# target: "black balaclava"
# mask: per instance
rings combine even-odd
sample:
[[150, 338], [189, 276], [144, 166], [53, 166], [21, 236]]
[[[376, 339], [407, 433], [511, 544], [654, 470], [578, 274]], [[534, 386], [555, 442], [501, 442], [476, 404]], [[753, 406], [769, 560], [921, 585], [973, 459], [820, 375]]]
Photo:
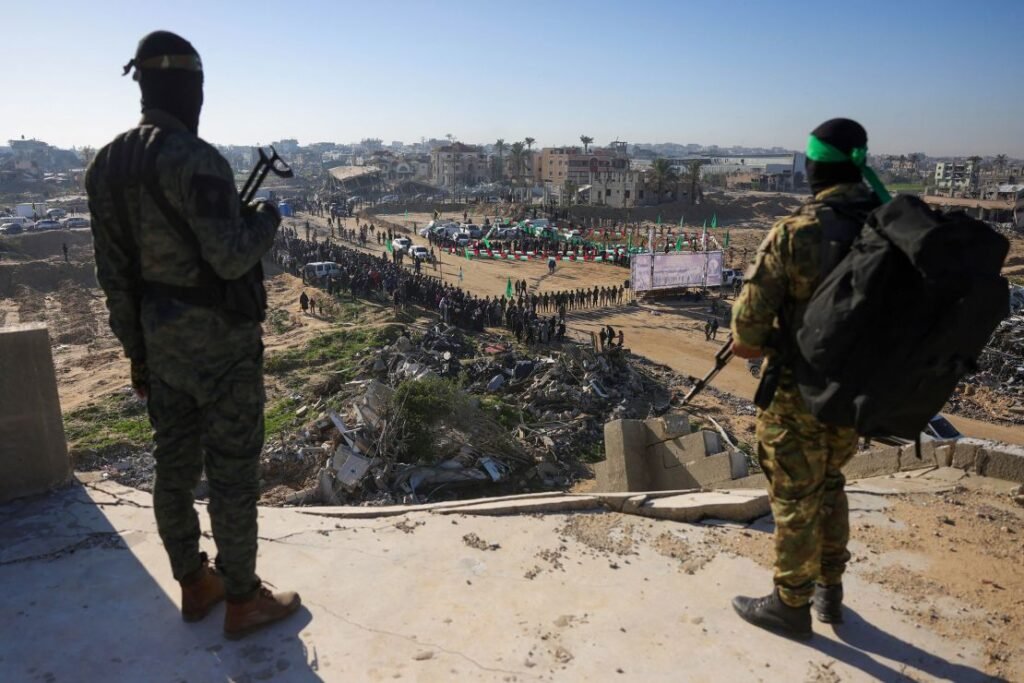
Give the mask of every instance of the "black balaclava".
[[172, 115], [183, 123], [193, 134], [197, 134], [200, 112], [203, 102], [203, 73], [198, 53], [188, 40], [168, 31], [154, 31], [140, 41], [134, 58], [125, 68], [125, 74], [134, 65], [135, 79], [139, 81], [142, 94], [142, 110], [159, 109]]
[[[821, 162], [808, 159], [805, 164], [809, 184], [814, 194], [835, 185], [845, 183], [859, 183], [863, 180], [861, 170], [851, 162]], [[824, 122], [812, 131], [812, 135], [848, 154], [852, 149], [867, 146], [867, 133], [859, 123], [850, 119], [837, 118]]]

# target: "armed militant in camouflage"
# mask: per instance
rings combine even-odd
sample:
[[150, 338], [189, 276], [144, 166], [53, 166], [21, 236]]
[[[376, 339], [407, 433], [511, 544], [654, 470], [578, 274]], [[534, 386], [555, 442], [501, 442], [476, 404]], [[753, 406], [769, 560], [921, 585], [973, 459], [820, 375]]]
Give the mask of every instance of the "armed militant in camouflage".
[[[175, 34], [156, 32], [144, 38], [126, 73], [134, 66], [143, 94], [143, 116], [139, 126], [120, 135], [98, 152], [86, 175], [99, 284], [106, 294], [110, 323], [132, 365], [132, 384], [147, 403], [154, 432], [156, 471], [153, 493], [156, 520], [175, 578], [183, 585], [182, 612], [186, 620], [200, 620], [225, 594], [229, 603], [224, 632], [233, 638], [295, 611], [300, 604], [297, 594], [269, 594], [256, 574], [259, 457], [264, 438], [261, 322], [267, 305], [260, 260], [271, 246], [281, 219], [274, 207], [264, 203], [242, 207], [229, 163], [196, 134], [202, 98], [202, 65], [192, 45]], [[192, 495], [205, 469], [210, 488], [209, 512], [218, 552], [215, 571], [199, 548], [200, 529]]]
[[[775, 593], [762, 599], [737, 598], [734, 604], [740, 615], [754, 624], [797, 637], [811, 637], [809, 604], [813, 596], [820, 619], [840, 621], [841, 581], [848, 559], [849, 520], [842, 468], [854, 454], [858, 438], [853, 429], [823, 424], [808, 411], [797, 385], [795, 337], [807, 304], [820, 282], [841, 256], [832, 237], [839, 232], [855, 236], [867, 213], [880, 202], [862, 181], [859, 169], [852, 163], [819, 163], [808, 161], [808, 175], [815, 195], [792, 215], [777, 222], [759, 248], [755, 262], [734, 305], [731, 325], [736, 356], [755, 357], [764, 351], [766, 360], [757, 397], [757, 457], [766, 476], [775, 526]], [[814, 132], [847, 151], [866, 145], [866, 134], [856, 122], [840, 119], [825, 123]], [[828, 597], [832, 605], [822, 606]]]

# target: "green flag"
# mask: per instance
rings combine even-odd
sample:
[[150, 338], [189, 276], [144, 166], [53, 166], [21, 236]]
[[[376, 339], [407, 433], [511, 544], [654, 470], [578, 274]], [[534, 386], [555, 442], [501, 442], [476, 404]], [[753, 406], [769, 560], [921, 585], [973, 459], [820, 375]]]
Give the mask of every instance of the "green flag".
[[632, 234], [630, 231], [627, 235], [627, 253], [630, 253], [632, 248]]
[[661, 215], [659, 213], [656, 220], [656, 225], [660, 226], [662, 221], [661, 219]]
[[491, 246], [489, 241], [486, 237], [482, 237], [482, 242], [486, 247], [489, 251], [491, 248]]
[[471, 260], [470, 250], [467, 245], [464, 253], [466, 260]]
[[679, 226], [680, 228], [684, 227], [684, 216], [682, 216], [680, 217]]
[[505, 293], [505, 297], [511, 300], [513, 297], [513, 288], [510, 276], [508, 276], [507, 283]]
[[728, 228], [724, 239], [724, 248], [728, 248], [730, 240]]
[[405, 218], [408, 219], [409, 215], [408, 209], [406, 209], [405, 212]]
[[714, 213], [712, 219], [710, 228], [717, 228], [717, 213]]
[[675, 251], [681, 251], [682, 247], [683, 238], [681, 234], [677, 239], [676, 242], [675, 247]]
[[386, 243], [386, 249], [389, 253], [393, 253], [393, 249], [392, 240], [387, 238]]

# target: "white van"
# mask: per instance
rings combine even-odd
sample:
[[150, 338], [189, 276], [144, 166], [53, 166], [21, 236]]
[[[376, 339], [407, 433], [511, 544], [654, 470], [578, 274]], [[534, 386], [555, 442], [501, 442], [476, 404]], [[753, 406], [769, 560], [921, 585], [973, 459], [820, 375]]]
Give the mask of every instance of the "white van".
[[305, 265], [304, 272], [307, 278], [323, 278], [323, 277], [340, 275], [341, 271], [340, 266], [334, 262], [313, 262]]

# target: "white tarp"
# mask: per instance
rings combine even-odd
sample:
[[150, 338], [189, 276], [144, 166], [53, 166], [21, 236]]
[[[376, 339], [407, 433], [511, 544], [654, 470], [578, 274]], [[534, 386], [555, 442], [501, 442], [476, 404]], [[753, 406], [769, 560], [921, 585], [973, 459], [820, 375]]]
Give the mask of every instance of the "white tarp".
[[722, 251], [708, 251], [706, 252], [679, 252], [634, 254], [631, 258], [631, 287], [635, 292], [686, 287], [717, 287], [721, 285], [722, 277]]

